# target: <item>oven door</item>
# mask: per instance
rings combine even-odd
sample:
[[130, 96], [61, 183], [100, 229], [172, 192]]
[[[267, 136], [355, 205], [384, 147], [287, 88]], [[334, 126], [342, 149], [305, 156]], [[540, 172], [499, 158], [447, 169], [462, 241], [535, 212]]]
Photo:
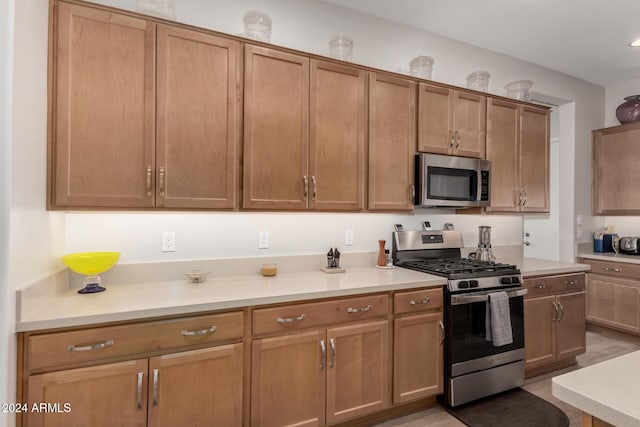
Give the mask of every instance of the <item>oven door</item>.
[[490, 292], [478, 292], [458, 294], [449, 294], [447, 298], [446, 327], [447, 357], [447, 373], [450, 377], [507, 363], [524, 359], [524, 303], [523, 298], [527, 291], [522, 287], [506, 289], [509, 300], [510, 314], [513, 343], [501, 346], [495, 346], [491, 340], [487, 340], [486, 329], [486, 318], [487, 308]]

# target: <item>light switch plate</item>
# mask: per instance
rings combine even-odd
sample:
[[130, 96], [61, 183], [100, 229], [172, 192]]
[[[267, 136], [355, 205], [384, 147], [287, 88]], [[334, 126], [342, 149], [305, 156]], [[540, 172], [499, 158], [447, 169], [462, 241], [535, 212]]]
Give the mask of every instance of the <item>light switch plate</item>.
[[261, 249], [267, 249], [270, 247], [269, 240], [269, 232], [265, 230], [260, 230], [258, 236], [258, 248]]
[[174, 252], [176, 251], [175, 246], [175, 233], [173, 232], [163, 232], [162, 235], [162, 252]]
[[345, 240], [344, 244], [347, 246], [351, 246], [354, 245], [354, 230], [352, 229], [346, 229], [345, 232]]

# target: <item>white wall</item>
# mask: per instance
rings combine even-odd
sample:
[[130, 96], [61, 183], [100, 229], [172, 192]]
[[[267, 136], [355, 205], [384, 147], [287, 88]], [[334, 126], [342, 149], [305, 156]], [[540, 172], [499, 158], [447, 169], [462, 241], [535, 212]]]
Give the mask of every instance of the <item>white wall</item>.
[[[0, 1], [0, 350], [0, 395], [0, 403], [13, 402], [14, 388], [9, 378], [14, 378], [14, 364], [10, 362], [15, 352], [15, 339], [13, 333], [13, 324], [15, 320], [12, 296], [13, 292], [9, 285], [9, 228], [10, 198], [12, 119], [12, 84], [13, 62], [13, 30], [14, 0]], [[7, 426], [14, 421], [11, 415], [0, 413], [0, 426]]]
[[[338, 247], [342, 253], [377, 251], [379, 239], [387, 240], [389, 249], [393, 224], [400, 223], [407, 229], [421, 229], [421, 221], [429, 221], [434, 229], [442, 229], [445, 222], [452, 222], [457, 229], [464, 231], [463, 238], [466, 246], [477, 246], [477, 226], [488, 225], [493, 227], [493, 245], [521, 245], [522, 219], [518, 216], [494, 216], [460, 215], [429, 210], [420, 210], [415, 215], [311, 213], [165, 213], [156, 214], [72, 213], [67, 214], [65, 253], [98, 250], [116, 250], [122, 252], [121, 263], [128, 263], [170, 260], [205, 259], [324, 253], [331, 247]], [[164, 230], [176, 232], [176, 252], [161, 253], [161, 235]], [[270, 249], [257, 249], [259, 230], [269, 230]], [[344, 244], [345, 229], [354, 229], [354, 246], [348, 246]]]
[[[1, 81], [12, 82], [13, 97], [1, 98], [9, 103], [9, 113], [3, 111], [3, 118], [10, 120], [10, 127], [2, 127], [10, 144], [9, 150], [3, 150], [2, 160], [10, 159], [11, 167], [2, 167], [4, 178], [9, 170], [10, 200], [10, 210], [3, 209], [3, 216], [9, 211], [8, 270], [8, 276], [5, 294], [0, 295], [5, 313], [9, 316], [9, 324], [2, 327], [3, 338], [9, 330], [9, 342], [6, 347], [3, 342], [0, 360], [0, 398], [0, 402], [15, 402], [15, 337], [13, 333], [15, 318], [15, 289], [58, 270], [62, 268], [59, 258], [64, 246], [64, 215], [60, 213], [50, 213], [45, 210], [46, 187], [47, 65], [48, 15], [48, 0], [4, 0], [1, 16], [9, 22], [1, 28], [14, 31], [9, 37], [7, 50], [3, 49], [3, 54], [8, 56], [6, 65], [10, 66], [12, 75]], [[11, 425], [14, 421], [12, 417], [3, 421]], [[15, 17], [11, 11], [15, 7]]]

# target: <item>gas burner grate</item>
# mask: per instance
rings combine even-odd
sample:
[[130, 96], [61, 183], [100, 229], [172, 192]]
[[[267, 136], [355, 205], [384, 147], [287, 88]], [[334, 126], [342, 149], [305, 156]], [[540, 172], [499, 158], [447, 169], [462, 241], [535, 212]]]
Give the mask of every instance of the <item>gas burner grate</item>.
[[495, 262], [482, 261], [460, 258], [453, 259], [431, 259], [406, 261], [399, 264], [399, 266], [423, 272], [449, 277], [468, 275], [488, 276], [493, 275], [498, 275], [504, 272], [510, 274], [518, 268], [514, 265]]

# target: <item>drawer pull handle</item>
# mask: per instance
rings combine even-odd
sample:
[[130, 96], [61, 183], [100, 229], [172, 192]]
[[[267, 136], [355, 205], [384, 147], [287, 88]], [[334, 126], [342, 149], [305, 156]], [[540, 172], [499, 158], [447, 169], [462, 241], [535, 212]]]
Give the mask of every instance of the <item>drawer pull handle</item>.
[[89, 351], [103, 349], [114, 345], [114, 340], [107, 340], [107, 341], [100, 343], [92, 345], [84, 346], [69, 345], [67, 348], [68, 351], [73, 352]]
[[617, 272], [621, 272], [624, 270], [621, 268], [617, 268], [603, 267], [603, 270], [608, 271]]
[[426, 304], [430, 302], [430, 298], [427, 298], [423, 300], [410, 300], [409, 303], [411, 305], [417, 305]]
[[286, 318], [278, 317], [276, 320], [277, 323], [285, 324], [292, 323], [304, 320], [305, 318], [305, 314], [302, 314], [296, 317]]
[[444, 321], [439, 321], [439, 325], [441, 329], [442, 337], [442, 338], [439, 343], [439, 345], [442, 345], [444, 343], [445, 339], [445, 328], [443, 322]]
[[331, 360], [329, 366], [331, 368], [333, 368], [335, 364], [336, 352], [336, 348], [335, 339], [331, 338], [330, 340], [331, 352]]
[[142, 372], [138, 372], [137, 375], [137, 409], [141, 409], [143, 408], [142, 397], [142, 385], [144, 373]]
[[557, 320], [560, 321], [564, 318], [564, 308], [560, 302], [557, 303], [559, 310], [559, 316]]
[[372, 305], [370, 304], [367, 305], [367, 306], [359, 308], [348, 307], [347, 312], [348, 313], [362, 313], [370, 311], [372, 309]]
[[158, 382], [159, 370], [154, 368], [153, 373], [153, 405], [156, 406], [158, 405]]
[[146, 169], [146, 194], [148, 197], [152, 195], [151, 190], [151, 184], [152, 184], [151, 180], [152, 178], [151, 174], [152, 170], [151, 166], [147, 166]]
[[577, 283], [577, 281], [576, 280], [572, 280], [570, 281], [566, 281], [565, 284], [568, 285], [576, 285]]
[[320, 369], [321, 371], [325, 369], [324, 368], [326, 364], [326, 345], [324, 340], [322, 340], [320, 341], [321, 351], [321, 362]]
[[546, 287], [546, 285], [542, 284], [541, 285], [537, 285], [533, 287], [536, 289], [545, 289]]
[[196, 336], [209, 334], [213, 333], [217, 330], [217, 326], [214, 325], [207, 329], [199, 330], [182, 330], [181, 333], [182, 336]]

